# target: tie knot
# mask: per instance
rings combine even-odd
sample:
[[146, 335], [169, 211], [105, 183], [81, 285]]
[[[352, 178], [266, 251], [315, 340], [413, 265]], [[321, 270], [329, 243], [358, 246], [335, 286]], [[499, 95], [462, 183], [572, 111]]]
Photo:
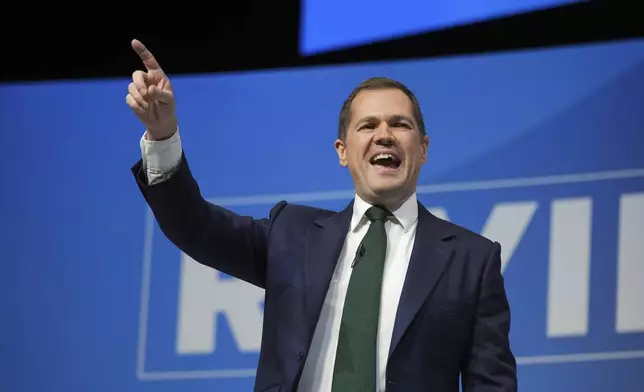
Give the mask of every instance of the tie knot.
[[387, 210], [381, 207], [377, 206], [372, 206], [367, 210], [365, 214], [366, 216], [371, 222], [376, 221], [382, 221], [384, 222], [387, 217], [388, 216], [392, 214]]

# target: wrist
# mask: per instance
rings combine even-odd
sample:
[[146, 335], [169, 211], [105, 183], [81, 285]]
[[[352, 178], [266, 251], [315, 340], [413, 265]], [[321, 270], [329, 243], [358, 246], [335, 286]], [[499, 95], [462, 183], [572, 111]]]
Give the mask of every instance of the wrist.
[[145, 140], [152, 141], [163, 141], [171, 138], [177, 131], [177, 128], [172, 131], [168, 132], [168, 131], [164, 132], [150, 131], [148, 128], [144, 134]]

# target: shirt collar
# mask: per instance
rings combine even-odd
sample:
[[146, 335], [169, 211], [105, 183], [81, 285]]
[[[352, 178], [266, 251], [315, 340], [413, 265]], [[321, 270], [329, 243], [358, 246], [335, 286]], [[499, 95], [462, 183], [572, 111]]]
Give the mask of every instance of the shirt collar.
[[[404, 232], [406, 232], [418, 218], [418, 206], [416, 193], [413, 193], [397, 210], [391, 211], [394, 217], [396, 222], [402, 226]], [[354, 199], [352, 219], [350, 229], [353, 233], [358, 227], [367, 222], [367, 218], [365, 217], [365, 213], [372, 205], [364, 200], [356, 194]]]

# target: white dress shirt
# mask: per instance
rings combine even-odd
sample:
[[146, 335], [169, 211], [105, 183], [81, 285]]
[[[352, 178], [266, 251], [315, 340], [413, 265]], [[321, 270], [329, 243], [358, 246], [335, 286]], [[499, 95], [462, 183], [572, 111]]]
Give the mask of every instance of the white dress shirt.
[[[324, 302], [298, 389], [299, 392], [327, 392], [331, 390], [333, 371], [344, 302], [352, 270], [351, 265], [357, 249], [368, 229], [370, 223], [364, 214], [372, 206], [356, 195], [354, 200], [353, 213], [349, 231], [346, 237], [344, 246], [337, 264]], [[380, 319], [378, 328], [377, 371], [377, 391], [384, 391], [386, 384], [386, 367], [396, 314], [414, 242], [418, 213], [418, 206], [415, 193], [397, 210], [392, 212], [395, 218], [387, 221], [385, 225], [387, 236], [387, 247], [382, 285]]]
[[[357, 249], [368, 229], [370, 223], [364, 215], [370, 205], [355, 194], [352, 218], [342, 251], [333, 274], [298, 387], [298, 392], [329, 392], [331, 388], [336, 351], [344, 302], [352, 270], [351, 265]], [[377, 391], [384, 391], [386, 384], [386, 365], [398, 306], [414, 242], [418, 215], [417, 195], [413, 194], [398, 210], [392, 211], [393, 217], [386, 222], [387, 244], [381, 298], [380, 320], [378, 328], [377, 371]], [[179, 134], [177, 131], [171, 138], [161, 141], [149, 141], [142, 137], [141, 142], [142, 157], [150, 184], [162, 181], [177, 167], [180, 162], [182, 151]]]

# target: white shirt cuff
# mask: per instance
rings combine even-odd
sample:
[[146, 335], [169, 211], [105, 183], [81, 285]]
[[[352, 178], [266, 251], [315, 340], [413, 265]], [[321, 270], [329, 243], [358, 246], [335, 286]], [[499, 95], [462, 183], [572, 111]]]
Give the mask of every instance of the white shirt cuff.
[[164, 140], [156, 141], [147, 140], [145, 134], [141, 137], [140, 144], [142, 155], [143, 167], [147, 175], [149, 186], [161, 182], [167, 179], [179, 165], [182, 157], [182, 150], [181, 141], [178, 130], [169, 138]]

